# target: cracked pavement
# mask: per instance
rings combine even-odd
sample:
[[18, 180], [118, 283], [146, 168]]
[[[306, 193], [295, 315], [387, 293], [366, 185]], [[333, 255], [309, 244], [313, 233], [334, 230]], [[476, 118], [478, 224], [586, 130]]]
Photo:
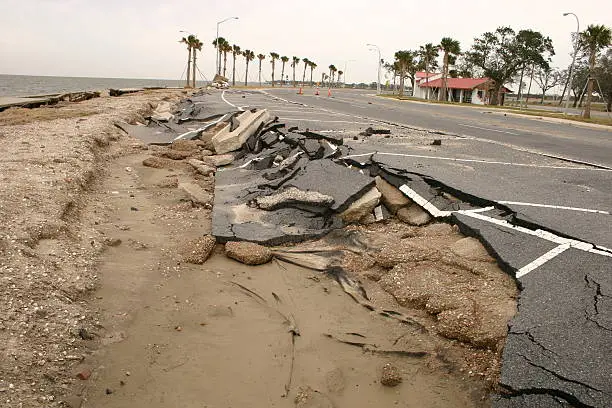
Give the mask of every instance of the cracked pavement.
[[[521, 291], [517, 315], [510, 323], [503, 359], [500, 384], [503, 391], [492, 399], [495, 408], [564, 406], [603, 407], [612, 406], [612, 363], [608, 357], [612, 344], [612, 250], [610, 215], [612, 211], [611, 170], [612, 145], [610, 131], [543, 123], [535, 119], [495, 117], [487, 126], [485, 121], [494, 116], [464, 111], [470, 108], [426, 106], [385, 101], [356, 91], [335, 90], [333, 98], [296, 95], [293, 89], [273, 89], [263, 93], [255, 91], [228, 91], [215, 104], [238, 107], [248, 106], [266, 108], [280, 117], [282, 122], [319, 132], [343, 136], [355, 163], [373, 161], [377, 166], [415, 177], [414, 190], [437, 210], [452, 213], [452, 221], [458, 224], [464, 233], [478, 237], [511, 276], [516, 276]], [[478, 114], [480, 128], [472, 134], [458, 124], [453, 128], [450, 124]], [[390, 137], [379, 135], [364, 137], [358, 134], [369, 126], [392, 129]], [[497, 129], [520, 125], [521, 132], [504, 138], [499, 132], [486, 132], [486, 126]], [[549, 157], [549, 154], [568, 157], [577, 162], [598, 163], [600, 167]], [[413, 127], [447, 128], [449, 133], [417, 130]], [[458, 202], [440, 197], [444, 189], [459, 198]], [[496, 207], [479, 213], [469, 213], [470, 208]], [[545, 155], [525, 151], [543, 147]], [[431, 146], [432, 139], [442, 139], [442, 146]]]

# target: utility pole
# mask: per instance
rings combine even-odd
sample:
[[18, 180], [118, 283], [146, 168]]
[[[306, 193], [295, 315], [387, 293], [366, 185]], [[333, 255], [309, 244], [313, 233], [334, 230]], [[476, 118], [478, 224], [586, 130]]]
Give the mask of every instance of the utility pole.
[[375, 48], [378, 52], [378, 71], [377, 90], [377, 95], [381, 95], [381, 53], [380, 49], [377, 45], [373, 44], [366, 44], [366, 46], [369, 46]]
[[574, 70], [575, 61], [578, 50], [578, 44], [580, 33], [580, 27], [579, 20], [576, 14], [571, 12], [563, 13], [563, 16], [573, 15], [575, 17], [577, 24], [577, 29], [574, 47], [574, 51], [571, 65], [568, 85], [569, 85], [567, 98], [565, 106], [565, 110], [564, 114], [567, 115], [569, 112], [569, 105], [574, 74]]
[[215, 42], [216, 44], [216, 68], [217, 74], [219, 74], [220, 76], [221, 70], [221, 61], [219, 53], [219, 46], [218, 42], [219, 36], [219, 25], [229, 20], [236, 19], [237, 21], [238, 17], [229, 17], [225, 19], [218, 22], [217, 21]]

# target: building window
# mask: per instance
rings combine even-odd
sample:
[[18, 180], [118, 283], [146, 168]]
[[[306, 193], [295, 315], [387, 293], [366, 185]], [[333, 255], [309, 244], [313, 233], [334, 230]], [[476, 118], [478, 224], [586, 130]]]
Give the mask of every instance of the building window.
[[465, 90], [464, 91], [463, 98], [463, 102], [466, 103], [471, 103], [472, 101], [472, 90], [467, 89]]

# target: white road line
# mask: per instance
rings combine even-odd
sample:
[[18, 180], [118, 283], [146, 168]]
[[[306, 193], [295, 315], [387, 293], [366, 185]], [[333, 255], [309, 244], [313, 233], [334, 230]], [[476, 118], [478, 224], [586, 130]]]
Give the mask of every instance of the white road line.
[[569, 170], [600, 170], [587, 167], [574, 167], [560, 166], [540, 165], [524, 163], [517, 163], [497, 161], [492, 161], [480, 159], [465, 159], [448, 157], [434, 156], [410, 154], [377, 152], [373, 152], [369, 153], [345, 156], [340, 159], [358, 157], [376, 154], [391, 156], [396, 156], [427, 159], [473, 163], [492, 164], [523, 167], [542, 168]]
[[357, 122], [353, 121], [333, 120], [309, 119], [299, 118], [292, 118], [284, 117], [281, 119], [286, 120], [290, 120], [306, 122], [311, 122], [332, 123], [341, 123], [360, 124], [367, 125], [371, 123], [367, 122]]
[[591, 209], [575, 207], [555, 205], [551, 205], [543, 204], [522, 202], [508, 201], [497, 201], [498, 203], [503, 204], [511, 205], [526, 206], [546, 208], [559, 209], [575, 211], [601, 214], [608, 215], [612, 214], [608, 211]]
[[233, 104], [226, 99], [225, 96], [225, 91], [226, 93], [225, 89], [222, 93], [221, 97], [223, 101], [227, 103], [229, 105], [236, 108], [241, 111], [243, 111], [245, 110], [238, 106]]
[[566, 243], [558, 246], [547, 252], [521, 268], [516, 272], [516, 278], [518, 279], [524, 276], [530, 272], [543, 265], [547, 262], [551, 260], [565, 251], [570, 248], [570, 244]]
[[459, 123], [458, 125], [470, 128], [472, 128], [489, 131], [514, 135], [518, 135], [518, 133], [493, 129], [481, 127], [465, 124]]
[[309, 114], [328, 115], [336, 115], [333, 113], [324, 112], [312, 111], [307, 111], [301, 110], [303, 111], [295, 110], [288, 110], [272, 109], [274, 113], [294, 113]]
[[452, 214], [450, 211], [442, 211], [440, 210], [423, 197], [421, 196], [405, 184], [399, 187], [399, 189], [402, 192], [416, 203], [427, 211], [433, 216], [437, 218], [440, 217], [446, 217]]

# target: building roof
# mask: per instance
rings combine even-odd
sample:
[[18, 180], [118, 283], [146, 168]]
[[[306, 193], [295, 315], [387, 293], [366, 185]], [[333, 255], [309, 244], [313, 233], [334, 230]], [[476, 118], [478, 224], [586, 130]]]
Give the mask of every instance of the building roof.
[[[449, 77], [447, 80], [447, 87], [450, 89], [473, 89], [478, 86], [489, 81], [489, 78], [453, 78]], [[426, 83], [422, 82], [418, 85], [421, 87], [425, 87], [442, 88], [442, 80], [443, 79], [439, 78]]]

